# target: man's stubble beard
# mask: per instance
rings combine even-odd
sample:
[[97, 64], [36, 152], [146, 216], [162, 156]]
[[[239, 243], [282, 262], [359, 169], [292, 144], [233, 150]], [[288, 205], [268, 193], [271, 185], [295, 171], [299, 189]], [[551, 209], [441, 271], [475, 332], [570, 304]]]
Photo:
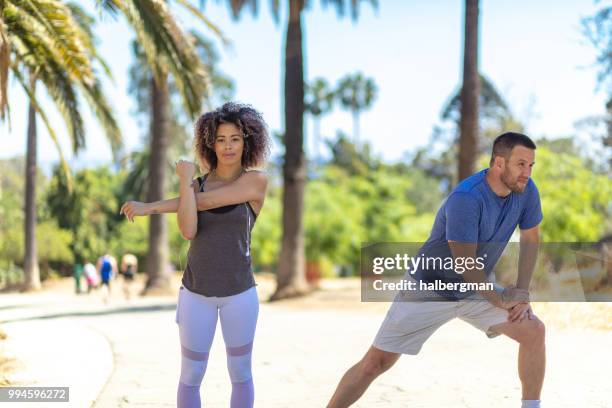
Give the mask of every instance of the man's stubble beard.
[[521, 193], [525, 190], [527, 183], [523, 188], [518, 182], [518, 176], [517, 178], [513, 183], [511, 179], [510, 178], [509, 171], [505, 170], [504, 171], [501, 176], [501, 180], [505, 186], [513, 192], [520, 193]]

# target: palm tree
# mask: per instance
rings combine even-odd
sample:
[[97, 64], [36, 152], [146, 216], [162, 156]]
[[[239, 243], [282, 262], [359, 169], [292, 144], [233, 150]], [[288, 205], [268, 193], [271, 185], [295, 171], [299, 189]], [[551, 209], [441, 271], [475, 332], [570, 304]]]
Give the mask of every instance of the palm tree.
[[[147, 201], [163, 200], [166, 187], [167, 152], [170, 141], [169, 99], [168, 78], [171, 74], [180, 94], [185, 112], [192, 119], [201, 113], [202, 105], [208, 96], [209, 87], [209, 76], [196, 51], [192, 37], [184, 34], [171, 14], [166, 1], [160, 0], [98, 0], [105, 10], [113, 14], [120, 12], [126, 17], [128, 23], [134, 30], [138, 41], [142, 46], [146, 60], [152, 72], [150, 84], [151, 104], [149, 177], [151, 181], [147, 195]], [[149, 250], [146, 262], [146, 268], [148, 277], [143, 294], [167, 293], [170, 289], [170, 271], [168, 267], [168, 241], [165, 214], [151, 215], [149, 222]], [[213, 24], [187, 0], [176, 0], [210, 29], [224, 40], [217, 27]]]
[[353, 118], [353, 143], [358, 145], [359, 137], [359, 116], [360, 112], [369, 108], [374, 101], [377, 95], [377, 88], [372, 78], [365, 78], [360, 72], [353, 75], [348, 75], [341, 79], [338, 86], [337, 95], [342, 107], [351, 111]]
[[476, 151], [478, 143], [478, 132], [479, 128], [478, 121], [478, 98], [480, 94], [480, 85], [478, 67], [478, 32], [479, 10], [479, 0], [465, 0], [465, 26], [464, 49], [463, 83], [461, 93], [461, 114], [460, 127], [459, 150], [458, 173], [459, 180], [463, 180], [474, 172], [476, 159]]
[[[270, 300], [276, 300], [306, 294], [310, 289], [305, 278], [305, 260], [303, 224], [304, 190], [306, 178], [305, 159], [303, 149], [304, 77], [304, 71], [302, 29], [302, 13], [308, 4], [307, 0], [287, 0], [288, 23], [285, 38], [284, 103], [284, 118], [285, 130], [284, 134], [285, 156], [283, 167], [283, 235], [277, 274], [277, 287]], [[357, 21], [359, 10], [360, 0], [322, 0], [323, 5], [334, 4], [339, 16], [344, 16], [346, 5], [350, 4], [352, 20]], [[257, 0], [229, 0], [233, 18], [237, 19], [244, 8], [249, 7], [253, 15], [257, 14]], [[272, 12], [276, 22], [279, 21], [280, 1], [272, 0]], [[378, 0], [368, 0], [375, 8], [378, 4]], [[204, 5], [204, 1], [199, 2]]]
[[[232, 80], [218, 69], [218, 63], [219, 55], [214, 43], [205, 38], [196, 32], [192, 31], [188, 34], [193, 37], [195, 46], [199, 56], [210, 76], [213, 92], [210, 96], [211, 105], [217, 106], [232, 99], [235, 90], [235, 86]], [[152, 73], [148, 65], [142, 48], [137, 41], [132, 41], [132, 52], [135, 60], [129, 69], [129, 93], [135, 98], [137, 107], [135, 112], [139, 117], [150, 121], [151, 107], [151, 89], [150, 85]], [[173, 137], [170, 141], [169, 150], [170, 157], [179, 157], [189, 155], [192, 150], [189, 146], [192, 141], [192, 120], [186, 115], [178, 98], [179, 94], [177, 87], [172, 77], [170, 77], [169, 85], [170, 101], [170, 126]], [[122, 197], [127, 195], [144, 202], [149, 186], [148, 162], [150, 164], [150, 147], [146, 147], [141, 151], [134, 152], [124, 159], [124, 164], [128, 165], [130, 169], [122, 189]], [[169, 165], [166, 171], [175, 170]]]
[[95, 48], [93, 36], [90, 30], [91, 20], [77, 5], [66, 5], [57, 0], [33, 1], [28, 2], [5, 0], [0, 3], [0, 119], [4, 119], [9, 106], [7, 94], [8, 74], [12, 73], [29, 97], [26, 170], [24, 290], [35, 290], [41, 287], [37, 260], [35, 231], [36, 223], [36, 148], [37, 140], [36, 115], [40, 116], [58, 150], [62, 167], [70, 182], [70, 171], [64, 159], [55, 131], [36, 97], [36, 83], [42, 82], [62, 115], [67, 126], [74, 153], [85, 147], [85, 135], [82, 117], [80, 112], [77, 89], [83, 95], [103, 127], [115, 155], [121, 145], [121, 135], [111, 108], [102, 92], [99, 80], [94, 73], [91, 61], [97, 62], [106, 67]]
[[305, 106], [305, 110], [312, 115], [314, 124], [313, 140], [314, 150], [314, 160], [318, 159], [320, 156], [319, 146], [320, 148], [320, 118], [331, 111], [333, 107], [334, 96], [335, 96], [328, 83], [324, 78], [318, 78], [310, 85], [306, 84]]
[[[449, 193], [457, 182], [458, 158], [458, 143], [460, 131], [461, 109], [461, 83], [452, 93], [442, 108], [440, 118], [443, 124], [436, 125], [428, 145], [419, 149], [414, 158], [413, 165], [422, 170], [428, 175], [437, 179], [442, 183], [443, 189]], [[481, 136], [475, 149], [477, 158], [484, 154], [489, 154], [493, 140], [503, 131], [508, 130], [523, 132], [524, 126], [513, 115], [506, 101], [491, 80], [484, 75], [480, 75], [480, 83], [481, 83], [478, 109], [480, 113], [479, 130]], [[451, 126], [444, 126], [447, 122]]]
[[[26, 151], [25, 180], [26, 181], [24, 211], [25, 218], [24, 227], [24, 237], [25, 241], [24, 250], [24, 285], [23, 289], [28, 291], [41, 289], [40, 275], [37, 252], [36, 233], [36, 191], [37, 147], [36, 112], [34, 103], [30, 100], [28, 110], [27, 144]], [[31, 92], [35, 94], [36, 84], [35, 76], [32, 75], [30, 79]]]

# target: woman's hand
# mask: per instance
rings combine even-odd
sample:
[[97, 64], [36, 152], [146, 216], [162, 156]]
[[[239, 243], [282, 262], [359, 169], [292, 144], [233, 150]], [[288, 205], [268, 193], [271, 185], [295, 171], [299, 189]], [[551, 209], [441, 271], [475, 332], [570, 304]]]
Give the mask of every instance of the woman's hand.
[[133, 222], [134, 217], [138, 216], [142, 216], [149, 215], [149, 207], [147, 203], [140, 202], [136, 201], [128, 201], [122, 205], [120, 210], [120, 214], [125, 214], [129, 221]]
[[196, 173], [197, 167], [195, 163], [188, 161], [184, 160], [180, 160], [176, 162], [176, 174], [179, 178], [183, 180], [187, 180], [191, 181]]

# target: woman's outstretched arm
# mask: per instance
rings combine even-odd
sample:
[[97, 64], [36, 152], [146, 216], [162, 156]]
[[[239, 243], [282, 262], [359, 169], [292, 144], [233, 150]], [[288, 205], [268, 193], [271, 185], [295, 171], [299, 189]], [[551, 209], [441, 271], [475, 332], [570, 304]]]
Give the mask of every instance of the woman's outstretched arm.
[[[196, 193], [196, 204], [198, 212], [233, 204], [238, 204], [251, 201], [256, 202], [263, 203], [267, 187], [267, 177], [265, 173], [258, 171], [250, 171], [227, 185], [214, 190]], [[134, 217], [165, 213], [177, 213], [179, 206], [179, 197], [170, 199], [147, 203], [133, 201], [129, 201], [123, 204], [119, 214], [125, 214], [128, 219], [132, 222]]]
[[198, 211], [202, 211], [234, 204], [249, 202], [263, 203], [265, 197], [267, 186], [267, 177], [265, 173], [260, 171], [249, 171], [231, 183], [216, 189], [204, 192], [198, 193], [196, 197]]
[[192, 240], [196, 236], [198, 223], [197, 212], [195, 197], [195, 193], [192, 180], [196, 170], [195, 164], [190, 162], [181, 160], [177, 163], [176, 172], [179, 178], [179, 204], [177, 214], [177, 220], [180, 232], [184, 239]]

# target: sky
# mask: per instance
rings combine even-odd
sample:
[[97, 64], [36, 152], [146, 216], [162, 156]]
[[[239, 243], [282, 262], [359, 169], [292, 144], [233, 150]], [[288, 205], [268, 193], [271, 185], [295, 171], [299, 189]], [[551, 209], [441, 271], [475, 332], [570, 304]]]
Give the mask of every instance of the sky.
[[[371, 144], [375, 153], [386, 161], [401, 161], [407, 152], [426, 144], [448, 98], [456, 91], [462, 77], [463, 27], [463, 0], [417, 1], [381, 0], [375, 11], [368, 2], [362, 2], [358, 21], [353, 22], [348, 14], [340, 19], [333, 7], [322, 8], [321, 2], [315, 0], [304, 13], [303, 26], [306, 82], [322, 76], [333, 85], [343, 76], [359, 71], [376, 82], [379, 94], [372, 107], [360, 116], [360, 137]], [[593, 14], [604, 2], [564, 0], [534, 2], [527, 0], [502, 1], [480, 0], [480, 30], [479, 68], [497, 87], [517, 118], [527, 125], [526, 133], [535, 137], [558, 137], [576, 134], [575, 122], [585, 117], [603, 113], [607, 95], [596, 87], [597, 68], [594, 64], [596, 52], [581, 34], [580, 19]], [[239, 21], [233, 21], [226, 3], [208, 0], [204, 12], [232, 42], [231, 48], [220, 48], [219, 68], [234, 80], [236, 87], [235, 99], [252, 105], [262, 112], [272, 132], [283, 130], [283, 79], [285, 20], [286, 9], [281, 9], [281, 20], [277, 23], [273, 20], [266, 1], [261, 1], [257, 18], [246, 12]], [[99, 50], [112, 69], [114, 81], [104, 80], [104, 89], [115, 110], [122, 130], [126, 151], [141, 149], [147, 130], [134, 118], [135, 102], [128, 92], [128, 68], [132, 60], [129, 44], [134, 36], [123, 19], [104, 18], [94, 29], [100, 39]], [[111, 151], [103, 133], [87, 107], [83, 108], [87, 132], [87, 148], [74, 158], [61, 117], [48, 101], [45, 106], [57, 132], [65, 154], [72, 166], [77, 168], [111, 162]], [[15, 80], [10, 82], [11, 126], [0, 124], [0, 159], [24, 154], [26, 146], [27, 100]], [[320, 121], [323, 137], [333, 138], [338, 130], [352, 134], [352, 115], [337, 107]], [[42, 168], [48, 170], [60, 157], [39, 120], [38, 160]], [[176, 5], [177, 17], [183, 29], [198, 28], [203, 35], [213, 38], [213, 34]], [[312, 152], [312, 121], [306, 118], [306, 151]]]

